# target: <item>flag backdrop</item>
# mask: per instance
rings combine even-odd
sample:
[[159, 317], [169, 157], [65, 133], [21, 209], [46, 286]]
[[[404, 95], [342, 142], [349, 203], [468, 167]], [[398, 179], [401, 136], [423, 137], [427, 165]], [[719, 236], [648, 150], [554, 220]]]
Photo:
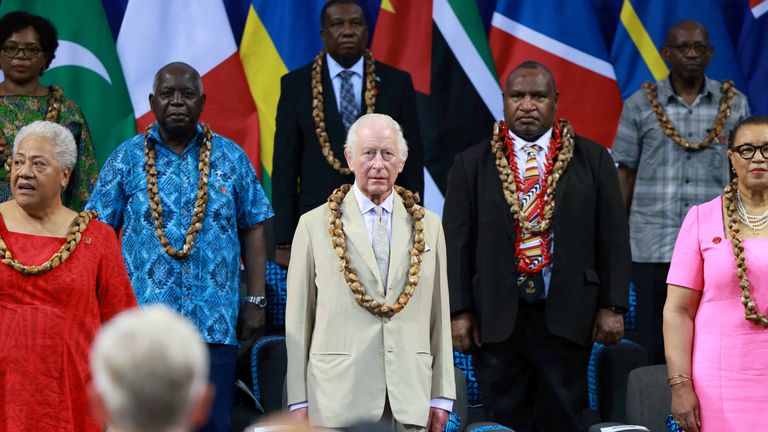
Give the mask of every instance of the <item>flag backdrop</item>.
[[750, 0], [748, 10], [744, 11], [745, 16], [737, 47], [737, 51], [739, 59], [739, 64], [747, 82], [747, 88], [740, 87], [742, 91], [748, 94], [752, 111], [756, 113], [768, 114], [768, 93], [765, 88], [768, 81], [768, 55], [765, 50], [768, 45], [768, 0]]
[[[738, 88], [748, 95], [753, 113], [768, 114], [768, 95], [763, 84], [768, 73], [768, 55], [763, 47], [768, 40], [768, 0], [422, 0], [362, 0], [370, 26], [371, 47], [377, 58], [411, 72], [415, 84], [428, 173], [426, 200], [429, 209], [440, 211], [446, 176], [456, 152], [490, 135], [492, 120], [502, 118], [501, 83], [515, 63], [528, 59], [543, 61], [554, 70], [560, 92], [559, 115], [570, 119], [579, 133], [610, 146], [622, 101], [646, 80], [662, 78], [669, 72], [658, 54], [669, 25], [684, 18], [698, 19], [708, 27], [715, 53], [707, 74], [716, 79], [735, 79]], [[82, 107], [92, 130], [98, 159], [102, 161], [116, 145], [152, 120], [147, 101], [155, 71], [169, 61], [188, 61], [201, 72], [208, 99], [203, 118], [216, 130], [243, 145], [269, 193], [276, 107], [279, 96], [279, 79], [283, 74], [309, 62], [321, 47], [319, 16], [324, 0], [165, 0], [161, 1], [139, 0], [0, 0], [0, 14], [20, 8], [50, 18], [59, 29], [61, 44], [53, 68], [44, 75], [43, 82], [60, 84]]]
[[254, 102], [249, 96], [249, 88], [224, 5], [220, 0], [201, 0], [196, 2], [192, 8], [187, 0], [132, 0], [127, 3], [117, 40], [117, 47], [135, 114], [138, 130], [143, 131], [146, 126], [155, 120], [150, 110], [148, 96], [151, 92], [154, 75], [162, 66], [174, 61], [186, 62], [198, 70], [201, 76], [207, 97], [201, 121], [209, 123], [213, 130], [236, 141], [244, 148], [255, 168], [259, 169], [259, 124]]
[[[533, 1], [499, 0], [496, 7], [489, 36], [491, 49], [503, 86], [510, 71], [517, 65], [526, 60], [535, 60], [548, 66], [554, 74], [559, 94], [557, 117], [569, 120], [578, 134], [583, 135], [606, 146], [611, 146], [620, 114], [622, 103], [613, 67], [609, 60], [608, 52], [602, 38], [596, 13], [589, 0], [541, 0]], [[559, 10], [553, 14], [541, 13], [542, 10]]]
[[673, 24], [684, 19], [694, 19], [702, 23], [708, 30], [710, 44], [715, 47], [714, 54], [706, 72], [709, 77], [719, 80], [728, 79], [735, 81], [737, 88], [746, 94], [747, 90], [740, 71], [720, 0], [623, 0], [618, 26], [612, 45], [611, 55], [624, 100], [639, 89], [643, 82], [663, 79], [670, 73], [660, 54], [661, 48], [665, 41], [668, 28]]
[[494, 118], [501, 115], [501, 96], [477, 5], [474, 0], [442, 0], [426, 1], [390, 0], [382, 3], [372, 41], [372, 52], [377, 59], [407, 71], [412, 75], [417, 93], [417, 106], [424, 147], [426, 171], [424, 205], [441, 215], [447, 175], [452, 164], [455, 153], [491, 135]]
[[83, 111], [90, 129], [98, 162], [103, 163], [117, 144], [135, 133], [134, 116], [121, 67], [102, 3], [98, 0], [71, 0], [54, 2], [43, 0], [4, 0], [0, 6], [0, 15], [13, 10], [22, 10], [48, 18], [57, 27], [60, 42], [54, 60], [40, 81], [47, 85], [54, 84], [62, 86], [66, 95], [76, 101]]

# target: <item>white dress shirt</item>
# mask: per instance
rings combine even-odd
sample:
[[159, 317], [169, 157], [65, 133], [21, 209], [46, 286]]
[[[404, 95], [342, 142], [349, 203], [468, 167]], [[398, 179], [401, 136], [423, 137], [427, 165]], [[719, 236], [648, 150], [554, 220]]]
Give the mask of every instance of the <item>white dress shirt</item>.
[[349, 70], [353, 72], [353, 74], [350, 79], [353, 89], [355, 97], [355, 101], [357, 105], [359, 114], [361, 111], [361, 105], [364, 65], [364, 57], [361, 57], [353, 66], [348, 69], [345, 69], [328, 54], [326, 54], [326, 59], [331, 80], [337, 104], [337, 109], [341, 112], [340, 90], [342, 79], [339, 73], [345, 70]]
[[[514, 143], [515, 158], [521, 174], [524, 173], [527, 156], [524, 147], [530, 144], [536, 144], [538, 147], [536, 158], [540, 173], [544, 174], [544, 165], [549, 154], [549, 146], [551, 137], [553, 132], [552, 127], [534, 142], [530, 142], [516, 135], [510, 131], [509, 134], [512, 138]], [[544, 291], [541, 298], [547, 298], [550, 283], [552, 268], [552, 264], [548, 264], [541, 271], [544, 283]], [[554, 249], [554, 230], [550, 228], [551, 239], [550, 248], [550, 254]]]
[[[362, 215], [371, 244], [372, 246], [373, 240], [374, 228], [377, 216], [374, 209], [377, 205], [374, 203], [354, 184], [352, 190], [356, 199]], [[395, 191], [393, 189], [388, 197], [380, 204], [383, 209], [382, 216], [387, 227], [389, 241], [391, 246], [392, 228], [392, 215]], [[452, 412], [453, 400], [441, 398], [436, 398], [430, 400], [430, 407], [439, 408], [449, 412]], [[308, 407], [308, 402], [293, 404], [288, 408], [292, 411], [302, 408]]]

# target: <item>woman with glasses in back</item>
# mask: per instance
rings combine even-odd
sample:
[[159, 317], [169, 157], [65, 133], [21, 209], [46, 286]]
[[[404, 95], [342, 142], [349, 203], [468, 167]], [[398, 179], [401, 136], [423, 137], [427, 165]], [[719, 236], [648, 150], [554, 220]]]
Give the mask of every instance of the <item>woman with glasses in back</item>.
[[58, 123], [70, 130], [75, 139], [79, 156], [69, 184], [62, 197], [65, 206], [77, 211], [82, 210], [98, 175], [98, 168], [95, 158], [90, 133], [80, 107], [72, 100], [63, 95], [63, 90], [57, 86], [45, 86], [40, 83], [40, 78], [53, 61], [58, 44], [57, 32], [53, 24], [44, 18], [22, 12], [11, 12], [0, 18], [0, 68], [4, 76], [0, 86], [0, 203], [11, 199], [9, 180], [11, 147], [17, 132], [24, 126], [37, 120], [45, 120]]
[[664, 343], [672, 396], [672, 412], [674, 418], [686, 432], [696, 432], [764, 430], [764, 414], [768, 403], [768, 318], [768, 185], [768, 116], [753, 116], [744, 120], [732, 131], [728, 153], [736, 177], [715, 200], [690, 208], [677, 239], [667, 280], [668, 290], [664, 313]]

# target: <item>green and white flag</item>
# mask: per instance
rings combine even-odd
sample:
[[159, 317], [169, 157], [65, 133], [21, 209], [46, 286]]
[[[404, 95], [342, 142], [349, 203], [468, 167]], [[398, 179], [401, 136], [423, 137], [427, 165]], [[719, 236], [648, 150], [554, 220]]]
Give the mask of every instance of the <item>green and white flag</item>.
[[135, 118], [113, 39], [101, 0], [71, 0], [63, 1], [41, 0], [3, 0], [0, 4], [0, 15], [17, 10], [21, 10], [47, 18], [56, 26], [59, 36], [59, 44], [54, 61], [41, 79], [42, 84], [63, 86], [65, 95], [75, 101], [82, 109], [91, 132], [97, 159], [101, 165], [117, 145], [136, 133]]

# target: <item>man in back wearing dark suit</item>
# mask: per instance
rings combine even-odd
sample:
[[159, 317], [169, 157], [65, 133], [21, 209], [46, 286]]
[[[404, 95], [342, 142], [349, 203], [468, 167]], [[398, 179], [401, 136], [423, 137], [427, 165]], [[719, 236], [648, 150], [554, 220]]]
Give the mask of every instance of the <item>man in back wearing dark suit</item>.
[[324, 203], [334, 189], [355, 179], [344, 161], [343, 152], [347, 131], [359, 116], [372, 112], [388, 114], [400, 124], [409, 148], [409, 157], [397, 183], [423, 197], [423, 151], [418, 123], [413, 85], [409, 74], [376, 61], [365, 48], [368, 38], [367, 22], [361, 5], [356, 0], [329, 0], [321, 11], [321, 37], [325, 47], [311, 63], [283, 76], [277, 113], [273, 163], [272, 194], [275, 212], [274, 237], [276, 248], [275, 261], [287, 266], [290, 255], [290, 246], [299, 217], [304, 213]]
[[453, 346], [459, 351], [476, 353], [475, 366], [486, 417], [519, 431], [574, 431], [587, 429], [579, 417], [587, 406], [587, 365], [593, 340], [607, 344], [617, 343], [623, 335], [623, 312], [627, 309], [630, 259], [626, 213], [623, 208], [614, 164], [606, 148], [575, 134], [566, 120], [554, 121], [558, 95], [553, 75], [547, 67], [537, 62], [524, 62], [510, 72], [503, 95], [505, 121], [497, 123], [490, 145], [487, 140], [458, 154], [449, 176], [443, 221], [446, 234]]

